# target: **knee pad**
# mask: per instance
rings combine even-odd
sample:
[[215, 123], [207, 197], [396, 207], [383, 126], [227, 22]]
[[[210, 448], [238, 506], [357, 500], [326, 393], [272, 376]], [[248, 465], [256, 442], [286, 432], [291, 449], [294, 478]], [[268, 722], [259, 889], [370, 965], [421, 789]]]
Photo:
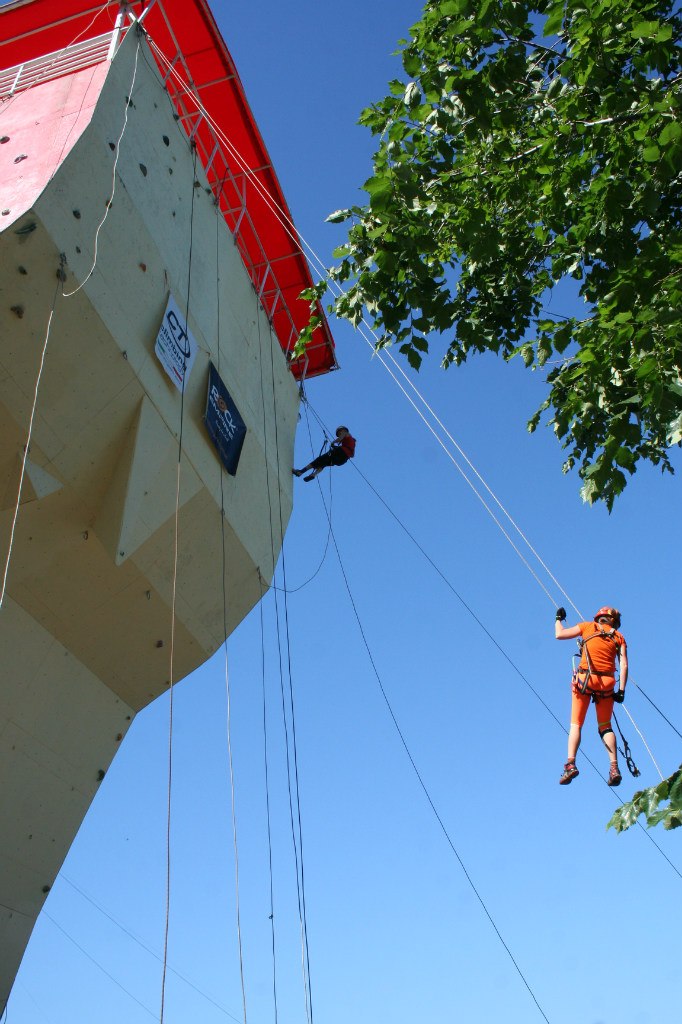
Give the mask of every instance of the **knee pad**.
[[604, 726], [598, 726], [599, 735], [603, 739], [609, 733], [613, 733], [613, 730], [610, 724]]

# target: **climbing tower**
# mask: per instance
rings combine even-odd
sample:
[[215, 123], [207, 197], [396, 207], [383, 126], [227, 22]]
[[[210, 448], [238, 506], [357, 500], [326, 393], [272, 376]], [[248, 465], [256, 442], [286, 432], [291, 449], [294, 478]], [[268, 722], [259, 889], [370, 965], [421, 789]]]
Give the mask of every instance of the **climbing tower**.
[[[170, 687], [183, 678], [216, 650], [260, 598], [272, 574], [292, 505], [291, 469], [298, 404], [297, 380], [335, 368], [333, 341], [324, 320], [304, 358], [292, 354], [309, 310], [298, 294], [311, 283], [296, 232], [240, 81], [206, 0], [156, 0], [96, 3], [92, 0], [17, 0], [0, 11], [0, 547], [3, 577], [0, 617], [0, 800], [3, 841], [0, 845], [0, 1008], [4, 1007], [33, 925], [92, 798], [136, 712]], [[221, 556], [223, 532], [227, 551], [224, 579]]]

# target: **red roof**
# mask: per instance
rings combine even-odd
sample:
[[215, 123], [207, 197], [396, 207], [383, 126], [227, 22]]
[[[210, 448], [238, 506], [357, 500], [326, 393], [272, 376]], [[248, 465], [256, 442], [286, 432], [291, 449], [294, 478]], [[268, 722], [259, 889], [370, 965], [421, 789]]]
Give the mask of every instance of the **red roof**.
[[[299, 292], [313, 284], [307, 261], [271, 161], [245, 96], [236, 68], [206, 0], [133, 0], [126, 6], [135, 17], [140, 18], [183, 126], [196, 143], [199, 156], [253, 282], [284, 351], [290, 351], [309, 317], [308, 304], [298, 299]], [[119, 0], [16, 0], [0, 10], [0, 68], [9, 68], [112, 31], [121, 7]], [[304, 357], [291, 365], [295, 376], [308, 378], [336, 368], [334, 345], [329, 327], [320, 307], [322, 320]]]

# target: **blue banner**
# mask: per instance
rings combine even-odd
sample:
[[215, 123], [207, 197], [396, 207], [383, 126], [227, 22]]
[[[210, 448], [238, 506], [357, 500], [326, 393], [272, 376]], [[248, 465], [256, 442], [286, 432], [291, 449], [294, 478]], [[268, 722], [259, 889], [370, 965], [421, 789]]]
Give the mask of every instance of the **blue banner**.
[[207, 430], [217, 450], [222, 463], [228, 473], [234, 476], [236, 473], [246, 432], [246, 426], [231, 397], [213, 364], [209, 362], [209, 375], [206, 413], [204, 418]]

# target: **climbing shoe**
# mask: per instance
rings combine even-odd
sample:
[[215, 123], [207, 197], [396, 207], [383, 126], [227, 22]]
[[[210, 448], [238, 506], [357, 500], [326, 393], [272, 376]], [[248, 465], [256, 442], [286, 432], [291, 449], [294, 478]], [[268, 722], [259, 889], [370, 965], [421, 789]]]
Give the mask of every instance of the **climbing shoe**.
[[618, 767], [617, 763], [611, 763], [609, 774], [608, 782], [608, 786], [615, 787], [621, 784], [622, 778], [621, 774]]
[[292, 468], [292, 473], [297, 477], [301, 477], [304, 471], [305, 470], [299, 470], [294, 468], [293, 470]]
[[560, 778], [559, 783], [562, 785], [570, 784], [573, 779], [579, 775], [579, 771], [576, 766], [574, 761], [567, 761], [564, 767], [564, 770]]
[[310, 482], [311, 481], [315, 478], [316, 474], [313, 472], [304, 477], [304, 481], [306, 482]]

